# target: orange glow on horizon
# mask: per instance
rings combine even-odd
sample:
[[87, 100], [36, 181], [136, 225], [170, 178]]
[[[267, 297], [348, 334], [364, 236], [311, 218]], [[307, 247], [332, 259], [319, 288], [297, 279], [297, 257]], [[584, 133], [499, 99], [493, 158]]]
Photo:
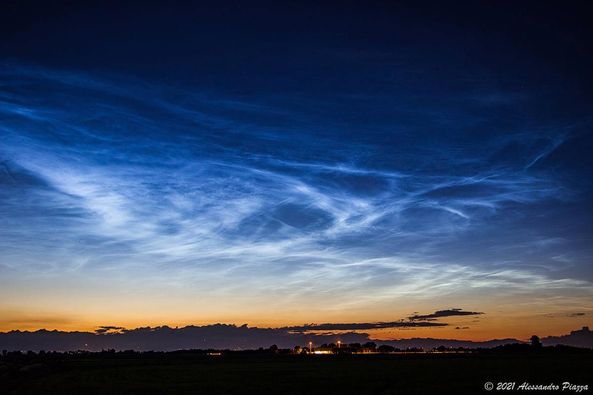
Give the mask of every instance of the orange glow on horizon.
[[[475, 341], [509, 338], [524, 340], [535, 334], [541, 337], [562, 335], [585, 326], [592, 326], [589, 318], [585, 316], [576, 318], [554, 319], [544, 316], [534, 316], [521, 318], [500, 316], [487, 317], [475, 323], [470, 319], [451, 320], [448, 326], [436, 327], [398, 328], [343, 331], [332, 331], [337, 334], [348, 332], [368, 333], [373, 340], [386, 340], [420, 338], [429, 338], [452, 339]], [[153, 327], [166, 326], [179, 328], [192, 325], [199, 326], [217, 324], [233, 324], [238, 326], [246, 324], [250, 327], [269, 328], [278, 328], [302, 325], [302, 322], [288, 321], [281, 322], [272, 320], [250, 321], [234, 320], [143, 320], [139, 319], [121, 320], [108, 319], [91, 321], [87, 319], [78, 320], [33, 318], [17, 314], [8, 315], [4, 314], [0, 326], [0, 331], [5, 332], [13, 330], [34, 331], [41, 329], [67, 331], [77, 331], [94, 332], [99, 326], [110, 325], [131, 329], [148, 326]]]

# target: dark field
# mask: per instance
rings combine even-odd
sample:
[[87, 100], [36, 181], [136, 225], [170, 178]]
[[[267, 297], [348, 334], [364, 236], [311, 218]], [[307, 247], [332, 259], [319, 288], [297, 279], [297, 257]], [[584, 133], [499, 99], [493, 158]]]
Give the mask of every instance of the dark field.
[[[241, 394], [248, 393], [271, 394], [395, 394], [486, 393], [484, 383], [488, 381], [495, 383], [515, 381], [517, 386], [524, 382], [543, 384], [570, 382], [574, 384], [593, 384], [593, 357], [592, 353], [551, 355], [527, 354], [435, 354], [391, 355], [330, 355], [326, 356], [239, 354], [213, 356], [179, 353], [145, 355], [90, 355], [31, 358], [19, 360], [0, 360], [0, 393], [26, 393], [37, 394], [60, 393], [109, 394], [127, 393], [150, 394], [187, 393], [196, 394]], [[495, 391], [491, 393], [510, 392], [537, 393], [576, 393], [572, 391]], [[591, 393], [591, 389], [579, 393]]]

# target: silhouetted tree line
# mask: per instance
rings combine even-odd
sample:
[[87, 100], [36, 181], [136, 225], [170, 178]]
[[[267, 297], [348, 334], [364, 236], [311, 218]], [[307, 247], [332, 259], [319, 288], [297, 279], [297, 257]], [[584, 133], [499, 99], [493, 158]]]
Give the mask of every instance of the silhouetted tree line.
[[302, 346], [298, 345], [291, 349], [285, 348], [280, 348], [275, 344], [267, 348], [261, 348], [250, 350], [208, 349], [195, 349], [172, 351], [141, 351], [129, 350], [117, 351], [113, 348], [96, 352], [84, 350], [59, 352], [60, 351], [13, 351], [1, 350], [0, 359], [7, 361], [29, 361], [59, 359], [78, 358], [82, 356], [86, 358], [159, 358], [166, 355], [181, 357], [205, 357], [241, 355], [304, 355], [317, 352], [336, 354], [393, 353], [404, 352], [408, 353], [437, 352], [509, 353], [526, 352], [531, 353], [535, 352], [548, 353], [593, 353], [593, 349], [582, 348], [562, 345], [548, 346], [543, 346], [538, 336], [533, 335], [529, 344], [523, 343], [515, 343], [502, 345], [490, 348], [447, 347], [442, 345], [428, 350], [417, 347], [402, 349], [385, 344], [378, 346], [374, 342], [342, 344], [326, 343], [313, 347]]

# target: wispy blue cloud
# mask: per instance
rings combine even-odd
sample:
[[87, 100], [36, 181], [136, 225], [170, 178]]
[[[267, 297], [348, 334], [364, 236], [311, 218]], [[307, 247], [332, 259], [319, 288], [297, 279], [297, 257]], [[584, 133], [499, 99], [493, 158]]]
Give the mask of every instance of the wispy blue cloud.
[[[250, 103], [134, 82], [4, 64], [0, 71], [2, 94], [0, 104], [2, 143], [0, 150], [1, 215], [4, 224], [0, 234], [0, 269], [14, 278], [21, 276], [58, 276], [64, 272], [120, 278], [132, 289], [135, 282], [170, 284], [195, 294], [243, 295], [248, 299], [265, 293], [277, 295], [278, 303], [289, 305], [312, 297], [325, 309], [338, 300], [341, 307], [362, 307], [403, 297], [420, 300], [449, 295], [477, 294], [498, 288], [517, 294], [548, 292], [565, 301], [575, 301], [575, 293], [591, 294], [591, 279], [541, 269], [541, 265], [579, 265], [578, 257], [565, 262], [555, 258], [569, 253], [563, 225], [551, 219], [550, 228], [528, 233], [514, 232], [528, 215], [543, 216], [550, 207], [562, 207], [575, 201], [575, 191], [563, 181], [561, 172], [539, 165], [571, 137], [570, 133], [499, 133], [456, 150], [440, 138], [423, 135], [411, 146], [395, 131], [388, 137], [360, 139], [339, 129], [339, 121], [307, 116], [266, 102]], [[441, 125], [442, 109], [420, 108], [435, 125]], [[532, 249], [513, 250], [514, 246], [533, 245]]]

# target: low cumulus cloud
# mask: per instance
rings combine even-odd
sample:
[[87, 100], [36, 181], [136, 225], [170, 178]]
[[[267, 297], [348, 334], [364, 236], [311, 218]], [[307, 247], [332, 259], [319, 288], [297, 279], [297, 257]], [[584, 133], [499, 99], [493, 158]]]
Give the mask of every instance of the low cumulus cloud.
[[94, 331], [98, 334], [103, 334], [107, 333], [120, 332], [126, 329], [124, 327], [114, 326], [100, 326]]

